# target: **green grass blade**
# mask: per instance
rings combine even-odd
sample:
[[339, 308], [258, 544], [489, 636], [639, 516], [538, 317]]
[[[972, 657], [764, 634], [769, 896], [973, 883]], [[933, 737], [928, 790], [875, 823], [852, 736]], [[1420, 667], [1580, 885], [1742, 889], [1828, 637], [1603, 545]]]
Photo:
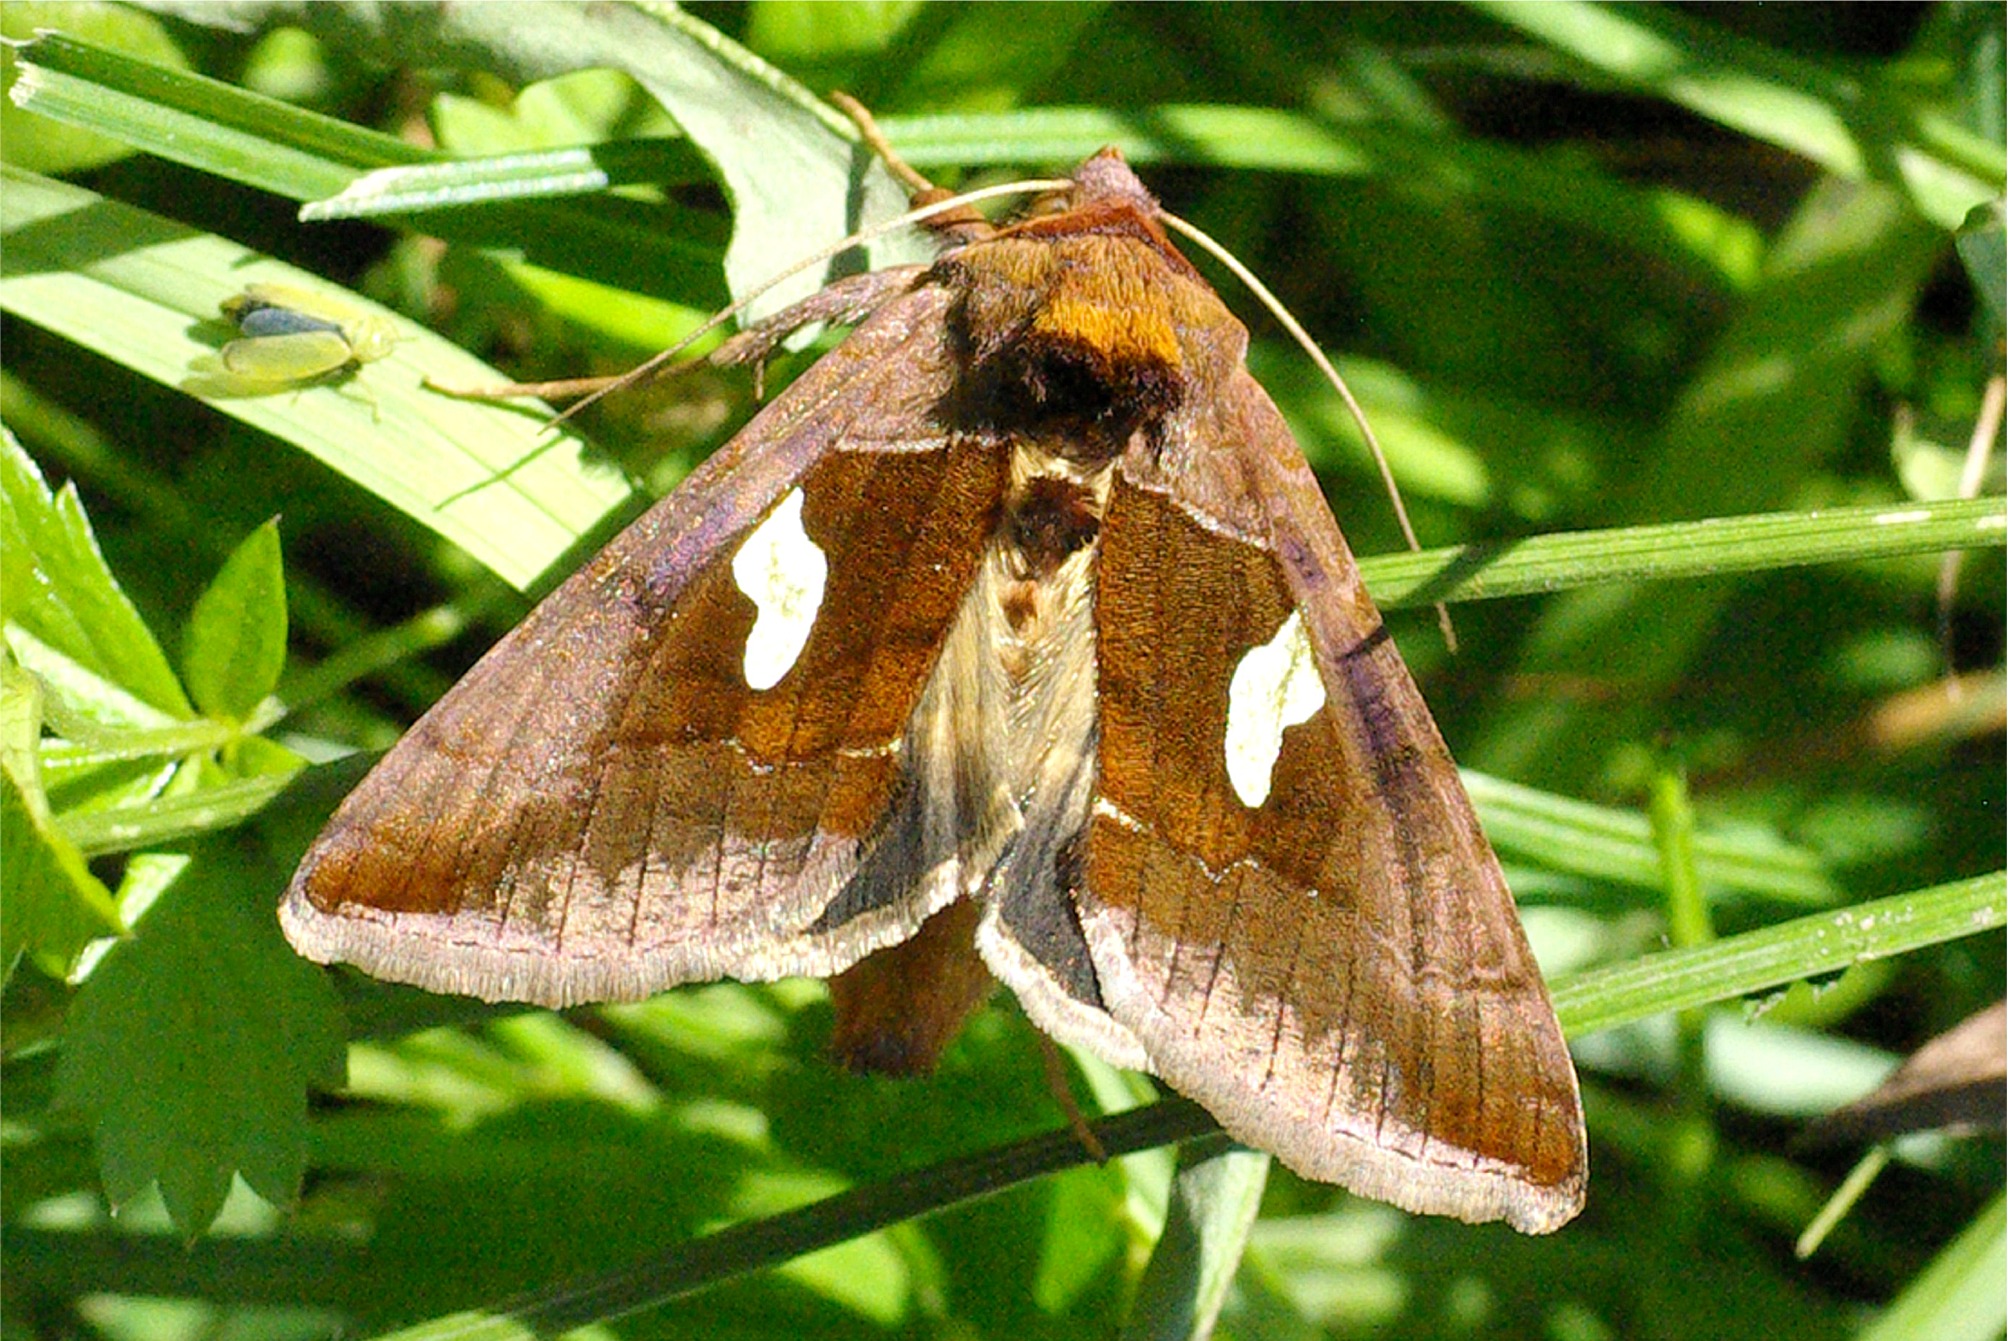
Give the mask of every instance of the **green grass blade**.
[[338, 194], [306, 205], [300, 213], [303, 221], [377, 217], [541, 197], [597, 194], [617, 185], [647, 182], [666, 186], [706, 181], [702, 162], [685, 142], [655, 139], [516, 153], [381, 168], [357, 178]]
[[299, 201], [339, 192], [360, 169], [426, 161], [432, 155], [401, 140], [292, 106], [216, 80], [143, 61], [50, 32], [17, 49], [22, 75], [12, 94], [20, 107], [64, 123], [110, 136], [157, 156]]
[[1694, 948], [1668, 951], [1611, 967], [1578, 974], [1554, 986], [1553, 996], [1566, 1033], [1576, 1037], [1662, 1013], [1755, 993], [1804, 978], [2000, 927], [2008, 920], [2008, 872], [1997, 872], [1798, 919]]
[[2008, 1311], [2003, 1302], [2008, 1279], [2003, 1263], [2008, 1260], [2008, 1204], [1998, 1192], [1981, 1212], [1872, 1323], [1858, 1334], [1860, 1341], [1910, 1341], [1914, 1338], [1931, 1338], [1935, 1341], [1984, 1341], [2001, 1336]]
[[[579, 439], [560, 431], [555, 444], [502, 479], [499, 472], [550, 444], [546, 410], [458, 401], [424, 389], [422, 378], [457, 385], [492, 384], [506, 379], [450, 342], [384, 311], [398, 329], [393, 354], [361, 370], [350, 383], [212, 400], [214, 407], [313, 454], [463, 549], [520, 589], [540, 575], [631, 492], [619, 478], [582, 467]], [[0, 306], [166, 385], [183, 386], [228, 334], [216, 305], [252, 280], [328, 287], [316, 278], [236, 245], [66, 184], [6, 168], [0, 197], [0, 238], [5, 244], [5, 271], [0, 276]]]
[[1544, 593], [1607, 582], [1686, 579], [1826, 563], [1855, 562], [2008, 543], [2008, 499], [1990, 498], [1860, 506], [1799, 513], [1769, 513], [1658, 525], [1555, 534], [1492, 545], [1377, 556], [1360, 563], [1377, 602], [1386, 608]]
[[[385, 1341], [510, 1341], [619, 1318], [747, 1272], [759, 1270], [929, 1212], [986, 1196], [1090, 1159], [1074, 1132], [1063, 1130], [848, 1191], [774, 1217], [737, 1224], [633, 1265], [492, 1308], [451, 1315], [385, 1335]], [[1172, 1100], [1102, 1119], [1091, 1126], [1110, 1158], [1205, 1134], [1214, 1127], [1209, 1116], [1188, 1101]]]
[[917, 167], [1074, 163], [1113, 143], [1133, 162], [1206, 165], [1334, 177], [1375, 177], [1392, 185], [1467, 194], [1571, 226], [1639, 252], [1708, 272], [1717, 283], [1735, 283], [1747, 270], [1757, 237], [1742, 221], [1688, 193], [1668, 189], [1646, 192], [1604, 175], [1591, 165], [1469, 139], [1452, 139], [1386, 122], [1329, 123], [1279, 108], [1166, 104], [1127, 111], [1079, 107], [1039, 107], [1005, 113], [886, 117], [883, 126], [895, 147]]
[[[174, 162], [304, 203], [341, 195], [375, 169], [431, 164], [449, 184], [490, 171], [480, 166], [464, 170], [394, 137], [270, 99], [233, 86], [145, 62], [51, 33], [21, 46], [17, 58], [24, 72], [13, 93], [22, 108], [123, 141]], [[721, 251], [692, 226], [675, 226], [685, 215], [602, 193], [589, 201], [515, 199], [481, 209], [428, 212], [426, 229], [452, 241], [508, 247], [531, 261], [602, 282], [659, 294], [701, 298], [708, 307], [722, 306], [726, 295], [716, 277]], [[689, 151], [670, 151], [678, 162], [689, 163]], [[450, 190], [436, 204], [459, 204]]]
[[2001, 149], [1909, 104], [1906, 91], [1737, 38], [1667, 8], [1558, 3], [1530, 4], [1506, 1], [1474, 5], [1496, 19], [1548, 43], [1622, 83], [1674, 102], [1733, 130], [1802, 155], [1839, 176], [1856, 180], [1872, 174], [1901, 176], [1920, 211], [1947, 230], [1956, 227], [1971, 208], [1999, 194], [2008, 178]]
[[[1493, 844], [1507, 859], [1519, 858], [1548, 870], [1654, 889], [1661, 885], [1661, 873], [1648, 818], [1638, 810], [1600, 806], [1466, 769], [1461, 774]], [[1817, 854], [1767, 834], [1703, 832], [1695, 837], [1696, 864], [1705, 884], [1714, 892], [1756, 895], [1811, 907], [1831, 907], [1842, 893]]]

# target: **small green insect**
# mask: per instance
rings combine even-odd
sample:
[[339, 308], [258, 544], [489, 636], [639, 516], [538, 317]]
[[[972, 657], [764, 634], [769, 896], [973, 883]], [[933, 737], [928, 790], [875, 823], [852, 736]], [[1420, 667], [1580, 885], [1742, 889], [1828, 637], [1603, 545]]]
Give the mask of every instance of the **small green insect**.
[[285, 284], [253, 283], [221, 304], [222, 313], [237, 325], [241, 337], [224, 345], [219, 354], [221, 370], [250, 389], [281, 389], [339, 375], [388, 356], [397, 338], [391, 320], [357, 308], [325, 294]]

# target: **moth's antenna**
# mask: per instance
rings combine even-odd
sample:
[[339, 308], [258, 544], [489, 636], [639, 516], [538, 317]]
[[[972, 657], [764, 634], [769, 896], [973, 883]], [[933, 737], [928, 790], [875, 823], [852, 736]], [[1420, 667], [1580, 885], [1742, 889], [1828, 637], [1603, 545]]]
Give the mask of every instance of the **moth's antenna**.
[[989, 186], [937, 200], [851, 234], [775, 274], [726, 307], [717, 312], [685, 338], [572, 405], [552, 420], [553, 427], [566, 421], [582, 409], [609, 394], [646, 379], [703, 337], [733, 318], [770, 290], [850, 249], [866, 244], [891, 232], [953, 212], [976, 202], [1007, 195], [1030, 194], [1071, 187], [1074, 183], [1065, 179], [1029, 179]]
[[[952, 216], [966, 210], [970, 220], [981, 223], [981, 216], [966, 208], [983, 200], [1013, 195], [1036, 194], [1073, 187], [1071, 179], [1022, 179], [950, 195], [925, 183], [925, 179], [892, 153], [867, 113], [861, 128], [869, 147], [888, 158], [888, 165], [905, 180], [923, 183], [923, 193], [936, 197], [895, 217], [852, 233], [763, 281], [744, 296], [719, 311], [677, 343], [613, 378], [585, 378], [507, 387], [499, 393], [511, 396], [583, 396], [550, 419], [547, 428], [557, 428], [603, 397], [645, 381], [772, 289], [852, 248], [868, 243], [896, 230], [949, 215], [954, 226], [969, 222]], [[447, 497], [442, 507], [475, 490], [496, 484], [542, 453], [541, 445], [484, 481]], [[427, 385], [446, 394], [493, 399], [498, 392], [437, 386], [428, 380]]]
[[909, 165], [894, 149], [868, 110], [850, 95], [834, 90], [828, 99], [853, 121], [864, 144], [908, 187], [913, 208], [896, 217], [858, 231], [774, 275], [713, 316], [689, 336], [571, 406], [552, 422], [556, 425], [602, 397], [645, 378], [778, 285], [857, 246], [864, 245], [898, 229], [932, 221], [951, 230], [969, 226], [988, 227], [982, 216], [968, 207], [980, 201], [1008, 195], [1033, 194], [1073, 187], [1071, 179], [1029, 179], [999, 184], [962, 193], [950, 193], [938, 187]]
[[864, 144], [878, 156], [890, 172], [907, 185], [911, 196], [919, 197], [937, 194], [942, 190], [905, 161], [893, 148], [873, 116], [863, 104], [845, 92], [833, 90], [828, 96], [828, 101], [837, 107], [854, 123]]
[[[1310, 335], [1266, 285], [1224, 247], [1198, 227], [1174, 215], [1159, 210], [1157, 219], [1203, 248], [1241, 281], [1281, 324], [1334, 386], [1363, 436], [1380, 473], [1401, 530], [1412, 553], [1421, 549], [1385, 454], [1367, 417], [1346, 383]], [[1454, 652], [1457, 648], [1456, 635], [1446, 606], [1439, 601], [1435, 606], [1446, 645]]]

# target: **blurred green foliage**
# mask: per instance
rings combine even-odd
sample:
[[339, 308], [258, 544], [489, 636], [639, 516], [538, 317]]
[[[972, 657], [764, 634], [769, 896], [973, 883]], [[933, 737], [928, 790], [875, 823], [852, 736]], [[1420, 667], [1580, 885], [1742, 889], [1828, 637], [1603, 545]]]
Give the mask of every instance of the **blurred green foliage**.
[[[1412, 614], [1396, 630], [1481, 804], [1568, 1018], [1609, 1020], [1692, 999], [1653, 956], [1672, 937], [1706, 969], [1711, 940], [1951, 883], [1976, 935], [1863, 928], [1855, 967], [1775, 995], [1577, 1036], [1593, 1145], [1590, 1209], [1550, 1239], [1412, 1218], [1276, 1173], [1224, 1304], [1221, 1336], [1606, 1337], [2000, 1336], [2003, 1156], [1999, 1135], [1913, 1138], [1811, 1262], [1790, 1245], [1859, 1152], [1798, 1150], [1806, 1120], [1865, 1091], [1901, 1055], [2002, 993], [2003, 597], [1998, 504], [1958, 515], [1990, 536], [1942, 601], [1935, 553], [1820, 562], [1836, 537], [1956, 492], [2001, 369], [2002, 5], [1718, 7], [969, 5], [773, 2], [741, 7], [8, 4], [9, 50], [0, 201], [6, 487], [4, 1255], [6, 1335], [294, 1338], [443, 1320], [432, 1334], [495, 1334], [454, 1313], [523, 1293], [551, 1307], [578, 1274], [636, 1268], [663, 1293], [677, 1272], [650, 1263], [722, 1225], [774, 1226], [780, 1249], [724, 1261], [721, 1284], [606, 1326], [628, 1337], [1171, 1335], [1202, 1289], [1145, 1266], [1165, 1213], [1168, 1153], [1073, 1169], [930, 1215], [929, 1169], [1060, 1125], [1030, 1028], [1006, 1001], [981, 1014], [929, 1082], [848, 1078], [821, 1060], [828, 1006], [814, 984], [722, 985], [566, 1015], [488, 1010], [314, 970], [289, 954], [270, 915], [293, 858], [355, 775], [342, 750], [383, 747], [590, 544], [744, 422], [751, 384], [702, 373], [612, 399], [542, 456], [536, 415], [446, 401], [418, 381], [579, 375], [627, 368], [899, 193], [874, 171], [854, 190], [842, 122], [810, 96], [841, 87], [872, 107], [912, 163], [953, 186], [1056, 171], [1116, 141], [1171, 208], [1231, 246], [1331, 350], [1375, 421], [1426, 544], [1496, 546], [1534, 535], [1678, 522], [1695, 545], [1745, 514], [1865, 507], [1794, 547], [1733, 531], [1722, 575], [1649, 583], [1646, 561], [1555, 557], [1537, 595], [1457, 604], [1458, 656]], [[390, 355], [330, 384], [206, 400], [184, 375], [231, 336], [216, 305], [248, 283], [304, 278], [379, 307], [400, 333]], [[1335, 396], [1220, 278], [1257, 335], [1252, 363], [1291, 417], [1358, 552], [1400, 544]], [[1695, 826], [1702, 903], [1669, 906], [1646, 803], [1656, 793]], [[863, 1237], [767, 1217], [846, 1191], [882, 1194], [893, 1228]], [[1137, 1103], [1148, 1087], [1084, 1063], [1076, 1084], [1103, 1110]], [[1976, 491], [2000, 495], [1998, 400], [1991, 439]], [[1227, 1225], [1235, 1192], [1194, 1203]]]

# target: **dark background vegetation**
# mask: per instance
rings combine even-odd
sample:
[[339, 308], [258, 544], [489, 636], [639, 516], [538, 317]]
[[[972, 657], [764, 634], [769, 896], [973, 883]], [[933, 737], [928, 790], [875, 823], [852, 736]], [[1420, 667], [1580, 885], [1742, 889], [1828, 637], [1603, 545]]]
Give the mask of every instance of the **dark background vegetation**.
[[[874, 109], [918, 167], [953, 185], [1061, 169], [1116, 136], [1165, 203], [1233, 248], [1338, 359], [1379, 426], [1426, 546], [1947, 496], [2001, 355], [2000, 324], [1928, 201], [1894, 167], [1934, 117], [1985, 147], [1973, 201], [2000, 197], [2003, 9], [1998, 5], [1706, 5], [1554, 14], [1645, 22], [1673, 53], [1655, 85], [1498, 9], [1448, 6], [763, 4], [689, 10], [819, 92], [841, 87]], [[15, 966], [5, 1003], [5, 1324], [8, 1336], [285, 1337], [372, 1332], [628, 1263], [703, 1232], [1059, 1125], [1028, 1023], [1004, 1000], [982, 1014], [929, 1082], [851, 1079], [820, 1059], [829, 1011], [814, 984], [686, 989], [641, 1006], [550, 1014], [491, 1012], [337, 977], [355, 1042], [342, 1095], [317, 1094], [304, 1121], [248, 1112], [221, 1153], [196, 1141], [114, 1158], [119, 1132], [175, 1130], [178, 1095], [117, 1071], [138, 1017], [90, 1016], [103, 1075], [78, 1076], [80, 995], [58, 959]], [[1968, 560], [1942, 632], [1932, 554], [1651, 583], [1558, 576], [1558, 594], [1456, 604], [1461, 652], [1448, 656], [1425, 613], [1397, 616], [1396, 629], [1460, 764], [1520, 786], [1517, 827], [1480, 800], [1551, 978], [1686, 943], [1656, 882], [1587, 870], [1566, 801], [1632, 814], [1683, 777], [1702, 831], [1803, 873], [1784, 885], [1718, 871], [1708, 913], [1722, 935], [1998, 870], [2002, 864], [2002, 573], [1998, 549]], [[1860, 966], [1789, 993], [1576, 1039], [1592, 1133], [1591, 1203], [1579, 1222], [1545, 1240], [1409, 1217], [1274, 1173], [1220, 1327], [1233, 1336], [1837, 1337], [1928, 1316], [1999, 1334], [2002, 1156], [1998, 1133], [1910, 1143], [1810, 1262], [1792, 1241], [1862, 1151], [1796, 1146], [1805, 1123], [2003, 991], [2003, 938], [1993, 931]], [[418, 521], [308, 455], [9, 307], [4, 331], [6, 420], [52, 486], [73, 481], [110, 566], [171, 655], [225, 555], [278, 516], [294, 649], [276, 741], [310, 758], [385, 745], [527, 605]], [[518, 377], [624, 369], [725, 301], [726, 192], [702, 170], [626, 194], [701, 258], [684, 287], [634, 282], [656, 305], [553, 289], [467, 207], [438, 216], [302, 225], [295, 200], [154, 156], [59, 144], [10, 107], [4, 157], [279, 258], [381, 302]], [[1074, 1170], [736, 1280], [612, 1326], [620, 1336], [1114, 1336], [1155, 1238], [1168, 1156]], [[610, 75], [527, 111], [505, 69], [471, 57], [385, 65], [267, 7], [139, 10], [52, 4], [7, 6], [8, 36], [46, 25], [461, 155], [674, 133], [645, 92]], [[751, 409], [749, 380], [701, 373], [613, 400], [586, 421], [592, 468], [659, 494]], [[1218, 276], [1256, 334], [1255, 367], [1293, 418], [1358, 553], [1401, 547], [1374, 473], [1312, 369]], [[237, 971], [225, 945], [178, 968], [188, 996], [152, 989], [162, 1029], [202, 1031], [223, 1071], [253, 1026], [325, 1052], [329, 1002], [290, 977], [232, 1020], [201, 1015], [200, 980]], [[1798, 147], [1793, 109], [1770, 112], [1760, 74], [1839, 114], [1863, 156], [1852, 170]], [[413, 644], [368, 677], [289, 696], [309, 667], [384, 629]], [[317, 397], [381, 396], [380, 422], [400, 418], [392, 363], [273, 400], [278, 414], [332, 414]], [[265, 910], [280, 890], [257, 848], [212, 889]], [[260, 822], [297, 844], [341, 789], [337, 777]], [[126, 901], [149, 866], [128, 846], [92, 867]], [[1090, 1067], [1075, 1087], [1106, 1107], [1149, 1093]], [[295, 763], [225, 753], [215, 768], [288, 775]], [[1217, 112], [1244, 107], [1285, 114], [1260, 135]], [[1057, 126], [1026, 110], [1077, 107], [1105, 119]], [[231, 1127], [191, 1098], [188, 1132]], [[1961, 1243], [1982, 1268], [1933, 1276]]]

